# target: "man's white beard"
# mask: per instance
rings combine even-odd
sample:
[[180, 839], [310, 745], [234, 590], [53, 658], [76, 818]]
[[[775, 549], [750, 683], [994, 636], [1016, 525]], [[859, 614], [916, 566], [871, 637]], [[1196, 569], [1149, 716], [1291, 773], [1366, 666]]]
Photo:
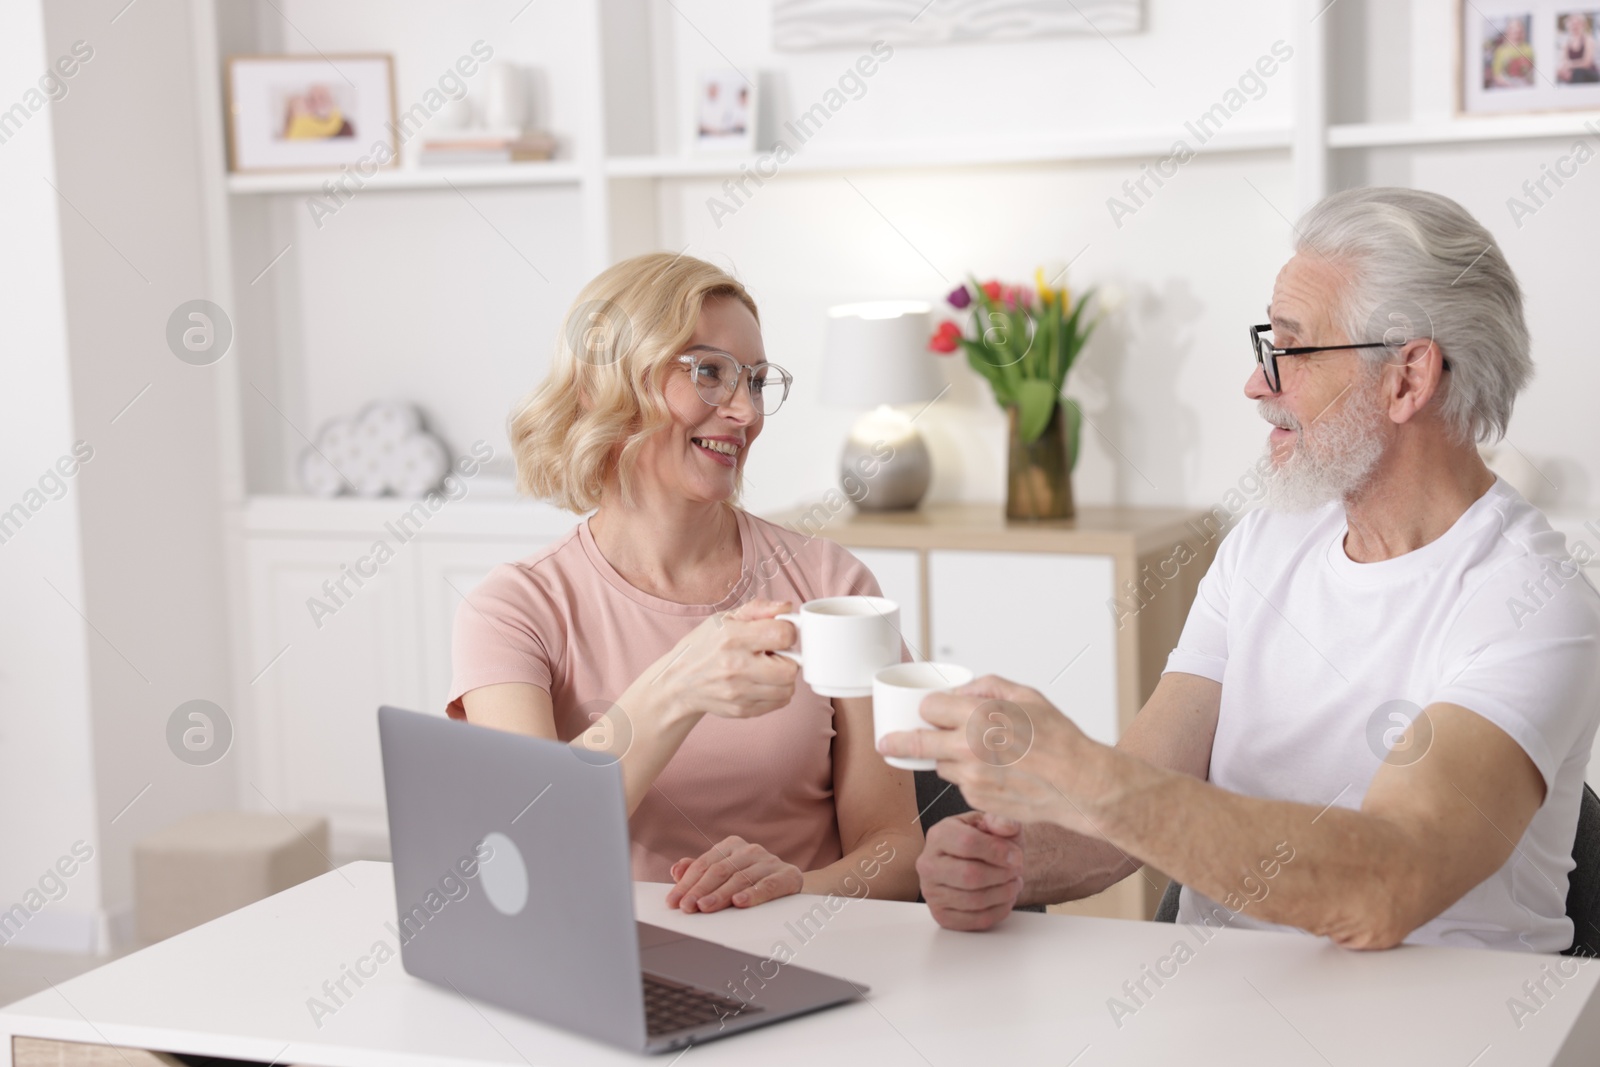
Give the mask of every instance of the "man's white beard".
[[1369, 391], [1371, 379], [1360, 380], [1348, 398], [1335, 410], [1314, 419], [1309, 432], [1274, 400], [1264, 399], [1257, 405], [1264, 418], [1276, 425], [1286, 423], [1298, 434], [1290, 456], [1267, 477], [1267, 508], [1291, 513], [1311, 511], [1331, 501], [1346, 501], [1365, 485], [1384, 451], [1384, 414]]

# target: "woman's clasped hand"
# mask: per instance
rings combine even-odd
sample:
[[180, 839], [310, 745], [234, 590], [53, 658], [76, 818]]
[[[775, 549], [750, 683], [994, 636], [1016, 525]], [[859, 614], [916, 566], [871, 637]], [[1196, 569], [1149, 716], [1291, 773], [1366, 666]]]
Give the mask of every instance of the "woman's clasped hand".
[[713, 912], [729, 906], [749, 907], [780, 897], [800, 892], [804, 876], [797, 866], [784, 862], [760, 845], [731, 835], [697, 858], [680, 858], [670, 869], [676, 884], [667, 896], [667, 905], [687, 912]]

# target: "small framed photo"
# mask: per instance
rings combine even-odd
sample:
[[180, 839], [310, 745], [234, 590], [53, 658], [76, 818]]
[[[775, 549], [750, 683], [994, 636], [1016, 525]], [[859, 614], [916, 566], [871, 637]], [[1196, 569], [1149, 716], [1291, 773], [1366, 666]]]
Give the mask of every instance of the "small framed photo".
[[371, 168], [395, 165], [398, 153], [393, 130], [395, 112], [393, 62], [387, 54], [315, 56], [231, 56], [227, 61], [226, 79], [230, 170], [237, 172], [335, 170], [348, 165], [369, 173]]
[[1588, 0], [1594, 7], [1582, 6], [1586, 0], [1462, 0], [1459, 18], [1460, 32], [1461, 110], [1466, 113], [1532, 112], [1600, 108], [1600, 52], [1595, 33], [1600, 24], [1600, 0]]
[[1596, 29], [1600, 27], [1600, 5], [1592, 9], [1573, 9], [1561, 10], [1556, 13], [1556, 63], [1554, 78], [1558, 88], [1600, 87], [1600, 57], [1597, 53]]
[[696, 78], [691, 97], [690, 142], [697, 152], [751, 153], [755, 150], [758, 109], [758, 87], [736, 69], [703, 71]]

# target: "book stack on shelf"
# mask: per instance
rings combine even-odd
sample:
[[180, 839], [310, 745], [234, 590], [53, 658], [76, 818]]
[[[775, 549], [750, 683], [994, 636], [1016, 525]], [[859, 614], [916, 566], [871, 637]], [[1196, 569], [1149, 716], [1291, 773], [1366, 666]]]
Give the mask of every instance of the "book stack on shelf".
[[458, 130], [426, 139], [420, 151], [419, 162], [421, 166], [468, 166], [547, 161], [554, 157], [556, 142], [554, 136], [540, 131], [510, 130]]

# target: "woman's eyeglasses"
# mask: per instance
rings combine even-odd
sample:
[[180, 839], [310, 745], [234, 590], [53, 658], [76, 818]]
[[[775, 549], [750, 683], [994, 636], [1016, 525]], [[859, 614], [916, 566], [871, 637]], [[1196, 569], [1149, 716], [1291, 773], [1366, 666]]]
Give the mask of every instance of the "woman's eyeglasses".
[[787, 398], [793, 379], [787, 371], [773, 364], [765, 362], [749, 365], [742, 364], [730, 354], [719, 352], [702, 352], [692, 355], [679, 355], [678, 362], [688, 368], [697, 392], [705, 402], [714, 406], [723, 406], [731, 400], [742, 375], [749, 373], [749, 393], [753, 408], [763, 416], [774, 414]]

